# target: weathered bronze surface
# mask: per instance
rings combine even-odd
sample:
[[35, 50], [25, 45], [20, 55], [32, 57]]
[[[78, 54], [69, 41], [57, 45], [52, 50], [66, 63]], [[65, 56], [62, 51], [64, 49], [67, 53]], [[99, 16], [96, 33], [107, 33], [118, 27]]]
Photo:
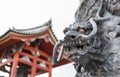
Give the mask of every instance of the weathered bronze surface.
[[[67, 56], [67, 58], [71, 58], [75, 63], [74, 66], [77, 73], [75, 77], [120, 77], [120, 0], [80, 0], [80, 4], [75, 14], [75, 22], [65, 29], [64, 32], [65, 35], [64, 40], [60, 40], [56, 45], [53, 52], [53, 62], [52, 60], [53, 65], [54, 65], [60, 62], [61, 58], [62, 58], [63, 52], [65, 52]], [[59, 53], [58, 58], [56, 55], [58, 50], [60, 54]], [[61, 46], [61, 50], [59, 51], [59, 49]]]

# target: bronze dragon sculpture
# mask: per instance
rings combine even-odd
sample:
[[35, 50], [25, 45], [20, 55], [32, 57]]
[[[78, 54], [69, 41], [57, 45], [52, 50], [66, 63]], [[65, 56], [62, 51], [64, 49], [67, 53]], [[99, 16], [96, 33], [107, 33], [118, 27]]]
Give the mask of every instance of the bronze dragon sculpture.
[[[67, 58], [69, 58], [73, 60], [75, 69], [77, 72], [76, 76], [75, 77], [107, 77], [111, 76], [116, 77], [120, 77], [120, 0], [80, 0], [80, 4], [75, 14], [75, 22], [69, 26], [70, 27], [65, 28], [64, 32], [65, 36], [63, 40], [59, 40], [55, 46], [53, 52], [52, 64], [54, 65], [59, 63], [61, 60], [63, 56], [63, 53], [65, 53]], [[57, 56], [58, 52], [60, 54]]]

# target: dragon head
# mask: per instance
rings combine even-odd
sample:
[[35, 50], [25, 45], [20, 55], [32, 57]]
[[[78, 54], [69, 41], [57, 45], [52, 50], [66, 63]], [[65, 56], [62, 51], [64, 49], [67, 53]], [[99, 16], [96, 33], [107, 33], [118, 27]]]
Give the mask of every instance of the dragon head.
[[93, 35], [91, 33], [93, 29], [92, 27], [91, 29], [91, 25], [87, 26], [84, 24], [74, 23], [72, 26], [71, 24], [69, 28], [65, 28], [64, 32], [65, 36], [64, 38], [63, 45], [64, 46], [66, 50], [65, 51], [67, 55], [68, 58], [73, 58], [80, 57], [80, 55], [86, 55], [84, 54], [88, 51], [85, 50], [86, 45], [90, 45], [90, 43], [92, 39], [91, 38]]
[[[81, 2], [81, 3], [75, 15], [75, 23], [66, 28], [65, 27], [64, 34], [65, 36], [63, 40], [58, 41], [54, 48], [53, 53], [52, 61], [53, 65], [54, 65], [60, 62], [64, 53], [66, 54], [67, 58], [69, 58], [73, 60], [75, 64], [74, 65], [78, 76], [75, 77], [83, 77], [84, 75], [85, 74], [80, 74], [82, 70], [82, 66], [86, 73], [85, 75], [91, 77], [95, 76], [115, 76], [120, 73], [119, 69], [120, 69], [118, 64], [120, 63], [120, 57], [116, 56], [119, 55], [120, 55], [119, 51], [120, 49], [120, 45], [119, 41], [120, 35], [120, 17], [118, 10], [119, 12], [119, 4], [118, 0], [80, 0]], [[90, 76], [87, 74], [88, 72], [90, 75]]]
[[[86, 56], [85, 58], [87, 51], [88, 53], [88, 50], [91, 46], [92, 37], [97, 33], [97, 28], [95, 24], [95, 23], [94, 24], [86, 23], [87, 24], [83, 23], [85, 24], [79, 23], [74, 23], [68, 27], [64, 29], [64, 34], [65, 36], [63, 40], [58, 41], [58, 42], [55, 46], [53, 52], [53, 63], [52, 61], [53, 65], [54, 65], [60, 62], [60, 61], [62, 57], [64, 51], [65, 53], [67, 57], [67, 58], [71, 58], [72, 60], [76, 62], [75, 60], [78, 60], [84, 62], [82, 63], [86, 63], [88, 58]], [[58, 50], [59, 52], [58, 58], [57, 59], [57, 54]], [[91, 20], [91, 22], [93, 22], [95, 21]], [[84, 61], [82, 61], [83, 59], [81, 58], [84, 58]], [[86, 62], [85, 60], [86, 58]], [[77, 58], [79, 59], [76, 59]]]

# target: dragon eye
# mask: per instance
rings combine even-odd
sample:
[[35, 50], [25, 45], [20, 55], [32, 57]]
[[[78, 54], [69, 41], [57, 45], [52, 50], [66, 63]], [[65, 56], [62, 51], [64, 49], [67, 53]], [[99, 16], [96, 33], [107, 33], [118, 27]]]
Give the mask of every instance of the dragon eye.
[[63, 30], [64, 34], [67, 32], [68, 32], [69, 28], [65, 28], [64, 32]]
[[79, 29], [77, 31], [80, 33], [85, 33], [85, 29], [81, 28], [77, 28]]

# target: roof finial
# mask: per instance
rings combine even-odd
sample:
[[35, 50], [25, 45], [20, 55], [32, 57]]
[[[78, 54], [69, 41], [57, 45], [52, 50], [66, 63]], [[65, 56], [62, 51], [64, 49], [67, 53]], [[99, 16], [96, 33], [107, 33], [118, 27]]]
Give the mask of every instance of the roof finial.
[[10, 26], [9, 29], [10, 30], [15, 30], [15, 29], [12, 25], [12, 29]]
[[12, 29], [14, 30], [15, 29], [12, 25]]
[[46, 24], [46, 25], [51, 26], [53, 25], [51, 25], [52, 21], [52, 18], [50, 18], [50, 19]]

